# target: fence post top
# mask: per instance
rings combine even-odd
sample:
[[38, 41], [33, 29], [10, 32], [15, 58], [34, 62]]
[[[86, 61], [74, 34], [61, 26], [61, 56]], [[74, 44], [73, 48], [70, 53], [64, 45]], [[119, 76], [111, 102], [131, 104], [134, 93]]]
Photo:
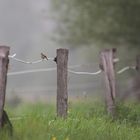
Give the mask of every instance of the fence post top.
[[8, 46], [0, 45], [0, 49], [9, 50], [11, 48]]
[[69, 50], [65, 48], [60, 48], [56, 50], [58, 51], [67, 52]]
[[117, 52], [117, 48], [107, 48], [109, 49], [104, 49], [100, 52], [103, 53], [101, 52], [106, 52], [113, 51], [111, 52], [115, 53]]
[[9, 53], [10, 47], [6, 46], [0, 46], [0, 57], [5, 57], [9, 55]]

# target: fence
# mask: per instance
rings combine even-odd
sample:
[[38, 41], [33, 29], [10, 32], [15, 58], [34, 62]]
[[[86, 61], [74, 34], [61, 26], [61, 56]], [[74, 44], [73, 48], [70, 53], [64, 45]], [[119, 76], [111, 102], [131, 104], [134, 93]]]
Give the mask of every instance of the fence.
[[[91, 73], [89, 72], [80, 72], [74, 71], [69, 68], [73, 68], [78, 66], [77, 65], [68, 67], [68, 53], [69, 53], [67, 49], [57, 49], [57, 56], [54, 58], [49, 58], [41, 52], [41, 59], [32, 62], [28, 61], [26, 61], [16, 58], [16, 54], [12, 55], [13, 56], [9, 55], [9, 52], [10, 48], [5, 46], [0, 46], [0, 127], [1, 129], [4, 125], [5, 121], [4, 116], [4, 109], [5, 97], [6, 85], [7, 75], [15, 75], [28, 73], [42, 71], [50, 71], [58, 69], [57, 70], [57, 116], [64, 118], [68, 117], [67, 116], [68, 104], [68, 93], [67, 89], [68, 85], [67, 82], [68, 72], [75, 74], [82, 75], [99, 75], [102, 71], [104, 75], [104, 79], [106, 87], [105, 95], [106, 99], [107, 111], [112, 117], [114, 117], [116, 112], [115, 108], [116, 90], [115, 69], [115, 65], [119, 60], [120, 59], [116, 58], [115, 59], [116, 49], [106, 49], [100, 52], [100, 60], [99, 67], [100, 69], [96, 72]], [[50, 60], [56, 62], [58, 68], [42, 69], [25, 71], [9, 73], [7, 73], [8, 68], [9, 58], [25, 64], [34, 64], [39, 63], [43, 61], [47, 61]], [[140, 69], [140, 56], [137, 56], [136, 61], [136, 66], [129, 66], [125, 67], [117, 72], [117, 74], [120, 74], [124, 72], [129, 69], [133, 69], [138, 71], [139, 73]]]

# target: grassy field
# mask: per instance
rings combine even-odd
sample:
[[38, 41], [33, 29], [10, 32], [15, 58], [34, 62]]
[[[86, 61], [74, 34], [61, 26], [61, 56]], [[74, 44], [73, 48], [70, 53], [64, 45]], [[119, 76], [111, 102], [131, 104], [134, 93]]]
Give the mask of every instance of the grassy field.
[[118, 113], [116, 118], [117, 119], [113, 120], [107, 115], [103, 104], [97, 101], [89, 101], [87, 102], [83, 101], [73, 103], [69, 103], [68, 119], [64, 120], [56, 117], [55, 109], [55, 105], [38, 103], [37, 104], [19, 105], [18, 107], [14, 107], [6, 106], [6, 109], [11, 119], [14, 128], [14, 132], [13, 137], [8, 136], [8, 134], [4, 131], [0, 133], [0, 140], [140, 140], [140, 104], [129, 103], [125, 104], [118, 105], [117, 109]]

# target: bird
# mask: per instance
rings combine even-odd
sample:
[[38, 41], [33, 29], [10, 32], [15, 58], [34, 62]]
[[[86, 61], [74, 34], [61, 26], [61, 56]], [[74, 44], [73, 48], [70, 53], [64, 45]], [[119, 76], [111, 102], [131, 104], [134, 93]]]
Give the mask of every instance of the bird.
[[42, 53], [41, 54], [41, 59], [45, 59], [48, 60], [48, 59], [47, 55], [46, 55]]

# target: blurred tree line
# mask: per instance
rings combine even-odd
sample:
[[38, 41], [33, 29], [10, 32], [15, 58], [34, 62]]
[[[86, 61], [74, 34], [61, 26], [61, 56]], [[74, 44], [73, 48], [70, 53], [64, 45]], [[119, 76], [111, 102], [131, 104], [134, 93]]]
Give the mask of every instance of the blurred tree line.
[[126, 44], [127, 46], [134, 47], [138, 50], [140, 42], [139, 36], [140, 38], [140, 15], [139, 17], [140, 9], [140, 0], [116, 0], [118, 1], [112, 0], [53, 0], [53, 10], [55, 10], [58, 24], [57, 31], [58, 36], [57, 37], [58, 40], [64, 43], [69, 43], [77, 45], [86, 44], [91, 44], [97, 42], [101, 43], [102, 44], [113, 44], [117, 45]]

